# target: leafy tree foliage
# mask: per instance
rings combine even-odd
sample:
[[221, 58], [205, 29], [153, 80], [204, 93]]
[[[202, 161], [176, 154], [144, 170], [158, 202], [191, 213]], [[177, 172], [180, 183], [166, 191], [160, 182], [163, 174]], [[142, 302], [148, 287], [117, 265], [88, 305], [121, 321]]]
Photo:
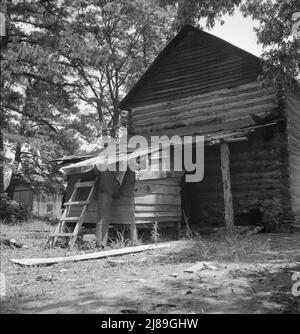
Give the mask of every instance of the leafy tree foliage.
[[[3, 164], [9, 165], [13, 172], [8, 191], [12, 197], [15, 183], [20, 175], [32, 184], [58, 188], [62, 184], [59, 174], [54, 174], [50, 161], [60, 156], [72, 154], [85, 144], [95, 143], [104, 134], [115, 136], [120, 125], [126, 125], [126, 115], [121, 112], [118, 107], [119, 102], [154, 59], [170, 38], [186, 23], [209, 29], [226, 14], [232, 14], [239, 5], [244, 15], [258, 20], [260, 24], [256, 31], [259, 41], [265, 48], [263, 57], [266, 61], [266, 76], [276, 81], [284, 79], [285, 85], [292, 81], [285, 78], [299, 79], [299, 38], [292, 34], [292, 14], [300, 10], [298, 0], [283, 1], [279, 0], [222, 0], [132, 0], [128, 1], [114, 0], [45, 0], [43, 1], [7, 1], [6, 15], [7, 19], [7, 35], [1, 39], [1, 99], [0, 120], [1, 124], [0, 139], [1, 162], [0, 171], [0, 192], [3, 191]], [[11, 163], [4, 159], [4, 147], [13, 157]]]
[[58, 41], [57, 50], [62, 56], [63, 63], [69, 70], [69, 78], [74, 84], [73, 94], [90, 112], [95, 113], [95, 117], [98, 121], [99, 135], [108, 132], [114, 136], [118, 127], [123, 120], [118, 107], [121, 98], [128, 89], [149, 65], [157, 54], [159, 50], [166, 42], [172, 19], [171, 10], [161, 8], [153, 1], [121, 1], [77, 0], [65, 2], [69, 10], [69, 14], [72, 18], [71, 22], [66, 23]]
[[262, 57], [265, 61], [265, 76], [276, 82], [282, 84], [287, 88], [293, 88], [295, 81], [299, 82], [300, 68], [300, 38], [293, 31], [293, 14], [300, 11], [300, 4], [299, 0], [291, 0], [287, 1], [277, 0], [273, 1], [269, 0], [260, 1], [256, 0], [247, 0], [241, 7], [245, 16], [250, 16], [254, 19], [259, 21], [259, 27], [255, 29], [257, 34], [258, 42], [265, 48]]
[[155, 1], [89, 1], [81, 0], [52, 1], [7, 3], [7, 36], [1, 40], [2, 57], [1, 62], [2, 69], [1, 84], [2, 95], [1, 112], [1, 139], [5, 138], [6, 148], [13, 152], [14, 158], [10, 166], [13, 172], [8, 190], [9, 196], [13, 195], [15, 184], [20, 174], [28, 181], [38, 185], [57, 186], [61, 183], [56, 174], [52, 174], [49, 161], [64, 154], [71, 154], [79, 148], [80, 140], [87, 143], [107, 132], [114, 136], [119, 125], [127, 120], [120, 113], [118, 106], [120, 99], [150, 63], [167, 40], [172, 18], [171, 7], [162, 9]]
[[8, 194], [12, 197], [18, 174], [22, 173], [24, 178], [38, 184], [45, 182], [54, 187], [56, 186], [50, 171], [49, 161], [61, 154], [74, 151], [78, 147], [70, 116], [76, 119], [79, 110], [67, 91], [69, 84], [65, 79], [66, 72], [60, 64], [59, 56], [53, 50], [50, 44], [51, 40], [47, 37], [55, 34], [60, 27], [60, 23], [64, 17], [64, 10], [56, 6], [54, 2], [19, 2], [18, 4], [8, 3], [7, 12], [7, 34], [1, 41], [1, 137], [5, 144], [7, 149], [13, 153], [14, 157], [11, 165], [12, 175], [8, 190]]
[[216, 21], [222, 22], [222, 17], [226, 14], [233, 14], [235, 9], [241, 2], [241, 0], [222, 0], [218, 1], [210, 0], [161, 0], [161, 5], [172, 4], [177, 6], [177, 13], [176, 18], [174, 22], [174, 26], [176, 30], [180, 30], [183, 26], [187, 24], [200, 26], [200, 22], [204, 22], [205, 27], [209, 29], [214, 27]]

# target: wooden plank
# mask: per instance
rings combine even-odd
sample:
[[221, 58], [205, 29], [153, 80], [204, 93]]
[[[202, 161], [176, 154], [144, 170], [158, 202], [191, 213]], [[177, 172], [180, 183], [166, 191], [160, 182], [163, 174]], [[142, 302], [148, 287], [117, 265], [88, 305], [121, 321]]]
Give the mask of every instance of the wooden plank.
[[228, 143], [224, 143], [220, 145], [221, 161], [221, 166], [223, 185], [224, 196], [225, 216], [225, 220], [227, 228], [232, 229], [234, 226], [234, 218], [233, 203], [231, 187], [230, 164], [230, 152]]
[[200, 132], [203, 127], [213, 124], [225, 123], [227, 121], [231, 121], [238, 120], [241, 115], [247, 117], [252, 114], [262, 117], [267, 116], [277, 105], [271, 101], [268, 103], [250, 106], [244, 109], [241, 105], [240, 109], [234, 109], [224, 114], [213, 114], [213, 116], [209, 117], [199, 115], [195, 116], [191, 115], [192, 116], [184, 118], [178, 117], [177, 119], [171, 120], [161, 121], [157, 120], [151, 124], [145, 123], [140, 125], [132, 124], [140, 131], [144, 131], [145, 134], [149, 133], [151, 134], [157, 131], [161, 131], [166, 129], [179, 128], [181, 127], [198, 125]]
[[171, 217], [164, 217], [146, 218], [136, 218], [135, 224], [150, 224], [156, 222], [160, 223], [161, 222], [177, 222], [181, 220], [181, 215], [177, 216]]
[[89, 204], [89, 201], [79, 201], [75, 202], [68, 202], [64, 203], [64, 206], [80, 205], [85, 205]]
[[91, 187], [95, 184], [96, 181], [87, 181], [89, 182], [84, 182], [76, 183], [75, 186], [76, 188], [80, 188]]
[[70, 222], [74, 222], [79, 221], [80, 217], [64, 217], [66, 218], [61, 218], [61, 221]]
[[188, 97], [178, 99], [156, 104], [148, 105], [142, 107], [138, 107], [134, 108], [133, 113], [134, 117], [137, 117], [139, 115], [146, 114], [156, 116], [163, 113], [167, 110], [171, 112], [179, 109], [182, 110], [182, 108], [204, 108], [222, 103], [229, 103], [234, 100], [245, 100], [250, 97], [257, 96], [275, 95], [275, 92], [273, 88], [269, 88], [265, 89], [259, 88], [257, 83], [254, 84], [238, 86], [232, 89], [225, 89], [221, 91], [214, 91], [210, 93], [206, 94], [196, 95], [195, 94]]
[[179, 204], [171, 205], [145, 205], [147, 204], [143, 205], [136, 204], [135, 207], [135, 212], [166, 212], [170, 211], [172, 212], [177, 211], [180, 215], [181, 211], [181, 207], [177, 205]]
[[170, 178], [164, 179], [166, 178], [160, 179], [154, 179], [142, 180], [138, 180], [136, 181], [136, 185], [157, 185], [161, 185], [176, 186], [180, 186], [180, 177]]
[[64, 257], [48, 258], [24, 259], [10, 259], [11, 262], [18, 264], [22, 266], [43, 266], [66, 262], [74, 262], [90, 260], [104, 258], [111, 256], [118, 256], [146, 251], [157, 249], [161, 249], [170, 247], [176, 243], [172, 242], [173, 243], [163, 243], [155, 245], [156, 244], [138, 246], [119, 249], [116, 249], [105, 251], [91, 253]]
[[135, 195], [148, 194], [169, 194], [178, 195], [180, 192], [181, 188], [178, 186], [167, 185], [145, 184], [140, 183], [136, 185], [135, 190]]
[[156, 171], [152, 171], [147, 170], [143, 171], [140, 171], [136, 173], [136, 180], [144, 180], [159, 179], [176, 178], [180, 179], [184, 172], [174, 172]]
[[[192, 109], [191, 106], [185, 107], [183, 111], [183, 109], [168, 110], [168, 114], [163, 116], [159, 113], [151, 116], [151, 113], [147, 113], [143, 118], [140, 114], [138, 119], [136, 115], [136, 117], [132, 120], [135, 126], [145, 126], [148, 122], [149, 126], [157, 124], [170, 121], [171, 122], [182, 119], [188, 119], [192, 117], [196, 117], [200, 120], [210, 119], [215, 117], [217, 115], [224, 115], [229, 112], [233, 112], [241, 114], [248, 113], [248, 109], [257, 105], [258, 102], [261, 105], [265, 105], [271, 103], [273, 106], [275, 103], [274, 96], [270, 95], [257, 97], [255, 94], [255, 98], [243, 100], [237, 96], [236, 100], [226, 103], [226, 101], [221, 102], [219, 105], [207, 105], [205, 108], [201, 109], [201, 106], [194, 106]], [[246, 109], [241, 109], [242, 101], [243, 101]]]
[[181, 213], [177, 211], [173, 210], [175, 211], [169, 212], [144, 212], [140, 213], [136, 212], [135, 215], [136, 219], [143, 218], [148, 218], [165, 217], [177, 217], [181, 215]]
[[136, 174], [136, 180], [141, 180], [158, 179], [167, 178], [167, 172], [157, 171], [138, 171]]
[[181, 204], [181, 200], [180, 196], [170, 195], [155, 195], [150, 194], [152, 195], [136, 196], [135, 199], [135, 204], [166, 204], [170, 205], [175, 204], [179, 205]]
[[197, 94], [193, 94], [193, 95], [177, 99], [178, 100], [171, 100], [166, 102], [162, 102], [153, 104], [148, 104], [144, 106], [139, 106], [134, 108], [134, 112], [145, 111], [149, 111], [149, 108], [159, 110], [163, 112], [168, 109], [178, 106], [183, 106], [191, 103], [191, 101], [214, 101], [219, 98], [225, 98], [228, 96], [233, 96], [249, 91], [253, 90], [257, 92], [260, 90], [258, 82], [253, 82], [246, 84], [237, 86], [233, 88], [229, 89], [227, 88], [219, 90], [215, 90], [207, 93]]

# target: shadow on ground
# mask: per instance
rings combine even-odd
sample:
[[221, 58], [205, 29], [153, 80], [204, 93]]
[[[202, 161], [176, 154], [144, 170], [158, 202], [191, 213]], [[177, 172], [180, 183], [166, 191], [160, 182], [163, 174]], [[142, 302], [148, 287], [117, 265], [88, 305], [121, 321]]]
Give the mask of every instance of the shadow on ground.
[[[162, 250], [122, 257], [126, 261], [126, 265], [109, 266], [106, 260], [72, 263], [64, 267], [50, 267], [28, 273], [30, 280], [38, 275], [51, 275], [55, 278], [53, 283], [39, 283], [34, 280], [35, 285], [43, 287], [42, 293], [33, 296], [33, 289], [21, 295], [9, 298], [1, 303], [1, 313], [96, 313], [101, 314], [128, 313], [186, 313], [191, 314], [214, 313], [257, 313], [300, 314], [300, 297], [292, 296], [292, 273], [300, 271], [300, 266], [297, 262], [300, 254], [299, 236], [281, 235], [267, 236], [248, 238], [244, 240], [202, 240], [195, 242], [186, 242], [176, 248]], [[190, 274], [184, 270], [199, 261], [213, 261], [219, 265], [219, 270], [204, 270]], [[24, 268], [18, 269], [21, 276], [25, 273]], [[76, 283], [74, 277], [78, 277]]]

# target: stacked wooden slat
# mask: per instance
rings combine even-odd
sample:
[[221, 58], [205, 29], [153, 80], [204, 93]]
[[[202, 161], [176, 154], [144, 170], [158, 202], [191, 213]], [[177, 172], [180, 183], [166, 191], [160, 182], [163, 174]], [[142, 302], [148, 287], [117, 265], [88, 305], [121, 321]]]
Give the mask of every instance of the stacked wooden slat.
[[153, 69], [149, 75], [149, 79], [144, 81], [139, 87], [138, 94], [134, 94], [131, 98], [129, 102], [131, 106], [139, 106], [196, 95], [220, 89], [233, 87], [247, 83], [256, 80], [261, 71], [259, 59], [236, 48], [223, 41], [201, 31], [191, 30], [186, 34], [169, 49], [165, 53], [160, 59], [158, 70]]
[[144, 180], [137, 180], [136, 182], [134, 195], [135, 207], [135, 220], [136, 224], [145, 224], [157, 222], [181, 222], [181, 207], [180, 182], [181, 174], [177, 177], [160, 179]]
[[131, 128], [134, 134], [144, 134], [191, 135], [196, 132], [199, 134], [206, 134], [222, 130], [235, 130], [256, 124], [251, 115], [255, 115], [262, 118], [270, 115], [277, 106], [276, 96], [273, 88], [260, 88], [256, 82], [229, 89], [225, 89], [205, 94], [193, 96], [163, 103], [138, 107], [133, 110], [131, 117]]

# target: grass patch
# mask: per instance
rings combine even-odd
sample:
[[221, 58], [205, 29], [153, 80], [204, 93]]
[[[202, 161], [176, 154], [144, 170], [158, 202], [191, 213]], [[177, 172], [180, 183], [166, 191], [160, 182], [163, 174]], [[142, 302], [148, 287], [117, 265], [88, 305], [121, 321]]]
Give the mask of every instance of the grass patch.
[[197, 242], [197, 246], [199, 254], [204, 258], [209, 260], [220, 261], [233, 261], [238, 262], [252, 257], [262, 251], [267, 251], [270, 247], [268, 240], [265, 238], [260, 238], [256, 236], [252, 236], [242, 235], [239, 233], [232, 232], [234, 233], [225, 233], [219, 234], [203, 237], [198, 236], [193, 238]]

